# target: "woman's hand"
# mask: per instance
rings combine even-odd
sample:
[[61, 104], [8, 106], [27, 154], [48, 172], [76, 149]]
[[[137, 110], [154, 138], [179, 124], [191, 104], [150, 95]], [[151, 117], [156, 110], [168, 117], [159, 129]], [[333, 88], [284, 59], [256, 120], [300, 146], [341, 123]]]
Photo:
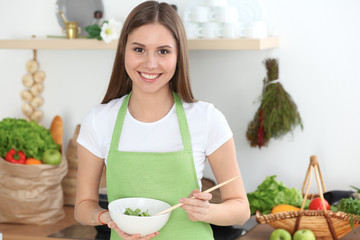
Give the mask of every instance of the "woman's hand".
[[204, 221], [207, 217], [209, 210], [210, 205], [209, 201], [212, 197], [212, 193], [203, 193], [199, 190], [196, 189], [190, 193], [189, 197], [180, 199], [180, 203], [184, 204], [180, 207], [183, 208], [187, 213], [188, 219], [192, 221]]
[[124, 232], [119, 229], [114, 221], [110, 220], [107, 225], [108, 225], [108, 227], [115, 230], [119, 236], [120, 237], [124, 240], [148, 240], [153, 238], [158, 235], [159, 235], [159, 232], [153, 233], [143, 237], [139, 236], [141, 235], [139, 234], [130, 235]]

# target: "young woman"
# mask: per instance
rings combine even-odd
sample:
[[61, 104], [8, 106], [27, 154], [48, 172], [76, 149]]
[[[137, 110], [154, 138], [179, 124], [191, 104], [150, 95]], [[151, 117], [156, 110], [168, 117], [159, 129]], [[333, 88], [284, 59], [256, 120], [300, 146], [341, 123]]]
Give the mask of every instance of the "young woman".
[[[223, 115], [211, 104], [195, 100], [191, 91], [189, 75], [187, 40], [181, 20], [174, 9], [169, 4], [152, 1], [146, 1], [135, 8], [129, 15], [124, 24], [118, 44], [117, 53], [108, 89], [102, 103], [91, 110], [82, 122], [78, 142], [78, 176], [75, 217], [82, 224], [94, 225], [107, 224], [112, 230], [111, 239], [172, 239], [203, 240], [214, 239], [209, 223], [216, 225], [226, 225], [243, 224], [248, 220], [250, 213], [248, 202], [241, 177], [221, 188], [222, 204], [210, 204], [211, 193], [201, 193], [201, 180], [206, 159], [208, 160], [218, 183], [240, 175], [232, 133]], [[174, 205], [180, 202], [185, 204], [172, 212], [169, 221], [160, 231], [141, 238], [138, 234], [130, 235], [120, 230], [112, 220], [108, 212], [98, 206], [98, 189], [104, 163], [106, 167], [107, 189], [109, 202], [123, 197], [145, 197], [159, 199]]]

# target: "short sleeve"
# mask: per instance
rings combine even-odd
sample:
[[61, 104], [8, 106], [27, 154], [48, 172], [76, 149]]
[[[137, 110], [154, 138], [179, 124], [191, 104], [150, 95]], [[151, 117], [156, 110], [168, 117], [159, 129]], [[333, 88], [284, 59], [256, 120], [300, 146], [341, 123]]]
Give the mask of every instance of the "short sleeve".
[[79, 135], [76, 141], [88, 150], [95, 155], [100, 158], [104, 158], [105, 156], [101, 153], [100, 146], [96, 132], [95, 123], [94, 125], [95, 117], [95, 108], [94, 108], [82, 119]]
[[220, 147], [226, 142], [233, 136], [233, 134], [227, 121], [224, 115], [217, 109], [212, 105], [210, 106], [208, 110], [207, 123], [207, 137], [206, 142], [207, 140], [206, 147], [206, 156], [208, 156], [218, 149]]

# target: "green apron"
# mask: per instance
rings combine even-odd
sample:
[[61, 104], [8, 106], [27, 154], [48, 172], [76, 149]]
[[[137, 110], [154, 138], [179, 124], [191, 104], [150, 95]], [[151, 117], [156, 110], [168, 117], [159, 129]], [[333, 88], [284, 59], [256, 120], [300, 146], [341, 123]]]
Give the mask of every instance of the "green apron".
[[[157, 199], [164, 201], [170, 204], [171, 206], [177, 204], [180, 198], [187, 197], [189, 193], [195, 189], [199, 189], [194, 163], [190, 134], [186, 117], [181, 101], [178, 95], [174, 93], [175, 106], [184, 150], [175, 152], [158, 153], [150, 152], [132, 152], [118, 151], [118, 147], [122, 128], [129, 100], [131, 93], [125, 97], [117, 117], [107, 160], [107, 167], [106, 174], [108, 198], [109, 202], [120, 198], [133, 197], [141, 197]], [[171, 212], [170, 218], [165, 226], [160, 230], [160, 234], [153, 239], [180, 240], [205, 240], [214, 239], [210, 224], [202, 222], [193, 222], [188, 219], [185, 211], [181, 208], [177, 208]], [[111, 236], [111, 240], [120, 239], [116, 232], [112, 229]]]

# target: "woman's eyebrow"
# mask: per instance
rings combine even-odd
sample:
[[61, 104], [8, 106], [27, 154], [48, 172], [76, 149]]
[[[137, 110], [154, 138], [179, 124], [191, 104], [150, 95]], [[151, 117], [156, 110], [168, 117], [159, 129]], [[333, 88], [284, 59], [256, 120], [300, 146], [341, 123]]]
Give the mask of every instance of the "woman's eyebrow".
[[145, 45], [137, 42], [133, 42], [133, 43], [130, 44], [133, 45], [137, 45], [145, 47]]
[[[163, 45], [161, 46], [156, 47], [158, 48], [174, 48], [172, 46], [168, 45]], [[132, 45], [136, 45], [140, 46], [145, 47], [145, 45], [137, 42], [134, 42], [130, 44]]]

